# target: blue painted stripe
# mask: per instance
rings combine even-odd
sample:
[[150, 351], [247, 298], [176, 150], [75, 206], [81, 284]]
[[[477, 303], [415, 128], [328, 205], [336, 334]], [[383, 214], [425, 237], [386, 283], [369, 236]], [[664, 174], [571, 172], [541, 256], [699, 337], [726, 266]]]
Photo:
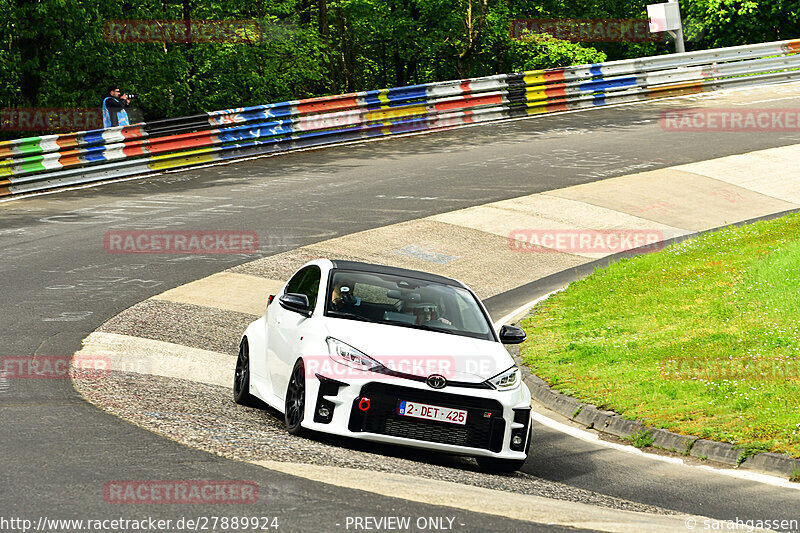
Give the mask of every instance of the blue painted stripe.
[[82, 135], [83, 141], [87, 144], [91, 144], [102, 143], [104, 142], [103, 135], [104, 130], [92, 130], [94, 131], [87, 132]]
[[598, 80], [585, 83], [579, 85], [579, 90], [586, 92], [593, 92], [602, 91], [615, 88], [637, 86], [637, 79], [634, 75], [633, 77], [628, 77], [609, 80]]

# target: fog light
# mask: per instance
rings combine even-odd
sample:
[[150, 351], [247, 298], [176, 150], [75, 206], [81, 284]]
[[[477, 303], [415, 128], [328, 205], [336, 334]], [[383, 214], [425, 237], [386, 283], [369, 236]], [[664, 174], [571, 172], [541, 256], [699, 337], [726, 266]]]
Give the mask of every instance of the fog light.
[[515, 447], [519, 447], [522, 445], [523, 441], [522, 437], [519, 435], [514, 435], [512, 438], [512, 443]]
[[324, 405], [319, 407], [318, 412], [318, 413], [321, 418], [327, 419], [330, 415], [330, 409], [326, 406]]

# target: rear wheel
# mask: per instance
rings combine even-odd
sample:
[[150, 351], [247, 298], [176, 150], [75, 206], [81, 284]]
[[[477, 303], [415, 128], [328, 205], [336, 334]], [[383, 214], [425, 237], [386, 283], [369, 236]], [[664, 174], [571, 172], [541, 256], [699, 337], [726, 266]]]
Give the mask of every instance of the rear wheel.
[[305, 431], [302, 424], [304, 418], [305, 400], [305, 372], [303, 360], [299, 359], [294, 365], [287, 389], [285, 404], [285, 424], [288, 432], [293, 435], [302, 435]]
[[233, 390], [234, 401], [238, 404], [251, 407], [256, 407], [260, 404], [257, 399], [249, 393], [250, 380], [249, 361], [249, 347], [247, 339], [244, 337], [240, 345], [235, 371]]

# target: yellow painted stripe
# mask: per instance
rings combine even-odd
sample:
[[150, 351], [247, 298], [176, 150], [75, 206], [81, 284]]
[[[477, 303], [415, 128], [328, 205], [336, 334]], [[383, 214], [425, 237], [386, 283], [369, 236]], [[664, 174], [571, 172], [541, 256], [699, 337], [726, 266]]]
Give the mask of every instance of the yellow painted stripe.
[[10, 176], [13, 174], [11, 166], [7, 166], [3, 165], [5, 166], [0, 166], [0, 176]]
[[545, 88], [541, 86], [536, 86], [538, 87], [533, 87], [526, 90], [526, 97], [528, 101], [535, 100], [543, 100], [547, 99], [547, 96]]
[[[198, 149], [186, 151], [181, 153], [181, 156], [189, 156], [197, 154], [201, 154], [213, 151], [213, 148], [198, 148]], [[166, 154], [157, 154], [152, 156], [152, 160], [157, 160], [168, 159], [175, 156], [174, 152], [173, 154], [168, 153]]]
[[382, 103], [389, 104], [390, 100], [388, 96], [388, 89], [381, 89], [379, 94], [378, 97], [379, 101], [384, 102]]
[[526, 85], [543, 84], [545, 80], [544, 79], [544, 71], [540, 70], [535, 71], [530, 71], [525, 73], [523, 79]]
[[423, 105], [417, 106], [382, 110], [370, 112], [366, 114], [366, 120], [371, 121], [377, 121], [394, 119], [399, 118], [416, 115], [423, 115], [427, 113], [426, 107]]
[[[210, 162], [212, 162], [216, 160], [213, 153], [163, 160], [163, 157], [157, 158], [162, 160], [151, 161], [148, 165], [152, 170], [162, 170], [186, 165]], [[208, 152], [211, 150], [203, 150], [197, 152]]]

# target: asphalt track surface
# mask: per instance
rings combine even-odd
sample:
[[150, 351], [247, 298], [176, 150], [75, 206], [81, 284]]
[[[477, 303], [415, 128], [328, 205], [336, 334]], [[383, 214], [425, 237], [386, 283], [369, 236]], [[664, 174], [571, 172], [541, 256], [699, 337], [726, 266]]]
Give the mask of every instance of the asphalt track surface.
[[[109, 229], [235, 229], [256, 231], [264, 256], [341, 235], [457, 209], [611, 177], [800, 142], [800, 134], [780, 132], [706, 133], [665, 132], [658, 123], [661, 109], [691, 106], [785, 108], [800, 101], [798, 86], [781, 86], [702, 98], [688, 98], [549, 116], [370, 143], [330, 148], [173, 173], [0, 204], [0, 291], [4, 308], [0, 322], [1, 355], [68, 355], [80, 348], [80, 340], [113, 315], [157, 293], [257, 257], [253, 256], [178, 256], [106, 254], [102, 237]], [[0, 488], [0, 517], [63, 518], [161, 517], [245, 514], [223, 506], [121, 506], [104, 503], [102, 485], [111, 480], [239, 479], [256, 481], [261, 489], [257, 512], [248, 509], [246, 515], [278, 516], [283, 530], [343, 530], [346, 516], [384, 515], [455, 516], [461, 530], [548, 530], [552, 528], [336, 488], [220, 458], [173, 443], [106, 414], [81, 400], [68, 380], [15, 380], [0, 380], [0, 440], [4, 478]], [[694, 474], [584, 442], [539, 426], [525, 470], [540, 477], [668, 509], [726, 519], [800, 519], [800, 492], [704, 473]]]

